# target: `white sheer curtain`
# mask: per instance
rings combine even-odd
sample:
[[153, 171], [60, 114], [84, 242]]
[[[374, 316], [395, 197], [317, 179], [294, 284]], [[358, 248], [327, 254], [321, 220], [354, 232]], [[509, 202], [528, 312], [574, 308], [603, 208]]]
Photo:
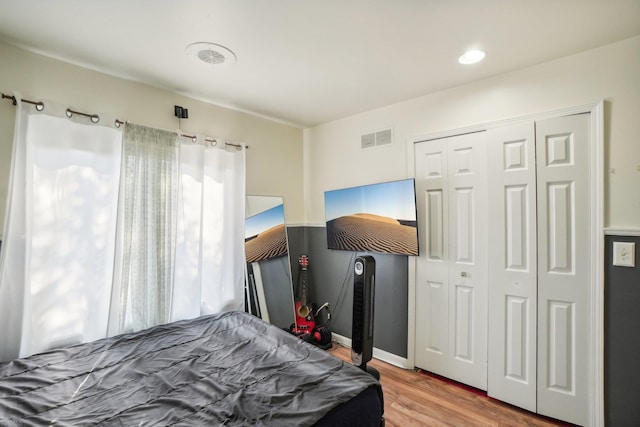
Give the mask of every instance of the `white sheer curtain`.
[[242, 309], [244, 301], [244, 214], [245, 192], [245, 151], [226, 147], [222, 141], [215, 145], [184, 143], [180, 146], [181, 181], [177, 232], [176, 265], [171, 314], [171, 321], [196, 317], [203, 314]]
[[5, 221], [5, 233], [0, 262], [0, 361], [70, 343], [89, 341], [106, 336], [113, 270], [118, 188], [121, 152], [121, 133], [118, 129], [94, 124], [85, 118], [79, 124], [64, 116], [65, 108], [50, 102], [46, 102], [46, 111], [41, 113], [32, 106], [23, 106], [18, 102], [13, 146], [12, 171]]
[[[46, 113], [18, 103], [4, 237], [0, 254], [0, 362], [70, 343], [85, 342], [131, 330], [137, 330], [160, 323], [243, 308], [244, 259], [245, 151], [219, 144], [183, 142], [178, 134], [136, 126], [127, 126], [127, 148], [123, 155], [121, 130], [93, 123], [84, 116], [78, 123], [65, 117], [65, 107], [46, 102]], [[99, 123], [114, 123], [104, 117]]]
[[177, 133], [126, 123], [123, 133], [123, 156], [120, 207], [120, 236], [121, 252], [117, 264], [119, 271], [115, 274], [122, 279], [115, 284], [114, 295], [120, 298], [115, 302], [119, 320], [116, 332], [134, 331], [168, 322], [174, 270], [177, 207], [179, 179], [178, 170], [179, 138]]

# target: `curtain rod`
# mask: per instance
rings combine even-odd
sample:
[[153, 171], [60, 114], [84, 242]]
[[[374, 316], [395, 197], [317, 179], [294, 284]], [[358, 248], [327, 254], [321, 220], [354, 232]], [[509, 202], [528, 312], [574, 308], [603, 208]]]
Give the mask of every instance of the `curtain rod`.
[[[97, 114], [89, 114], [73, 110], [67, 107], [66, 114], [69, 118], [74, 114], [90, 118], [93, 123], [98, 123], [100, 119]], [[35, 106], [38, 111], [44, 111], [44, 103], [40, 101], [34, 101], [22, 98], [21, 101]], [[11, 99], [13, 106], [17, 105], [17, 100], [14, 96], [1, 93], [2, 99]], [[231, 146], [240, 149], [244, 148], [249, 149], [249, 145], [244, 145], [225, 142], [225, 146]], [[193, 140], [194, 144], [197, 140], [197, 136], [180, 133], [181, 137]], [[214, 143], [213, 146], [217, 145], [218, 140], [208, 137], [204, 137], [205, 142]], [[115, 118], [115, 126], [118, 127], [122, 126], [125, 122]]]
[[[94, 123], [99, 123], [100, 117], [96, 114], [89, 114], [67, 108], [66, 111], [66, 116], [71, 117], [75, 114], [82, 116], [87, 117]], [[44, 111], [44, 103], [38, 100], [38, 102], [22, 98], [21, 101], [30, 104], [34, 105], [38, 111]], [[9, 95], [2, 93], [2, 99], [11, 99], [14, 106], [18, 104], [15, 96]], [[120, 127], [124, 122], [120, 120], [116, 119], [115, 122], [116, 127]]]

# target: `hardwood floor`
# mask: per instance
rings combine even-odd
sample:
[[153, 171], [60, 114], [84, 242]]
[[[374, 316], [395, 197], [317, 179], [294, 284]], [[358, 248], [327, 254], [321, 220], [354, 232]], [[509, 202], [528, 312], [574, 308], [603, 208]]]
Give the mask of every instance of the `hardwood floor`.
[[[488, 397], [482, 391], [452, 382], [428, 373], [402, 369], [378, 360], [374, 359], [367, 364], [377, 369], [380, 373], [384, 397], [386, 427], [433, 426], [487, 426], [504, 427], [527, 426], [569, 426], [571, 425], [540, 416]], [[331, 354], [350, 363], [350, 349], [334, 343], [333, 348], [329, 350]]]

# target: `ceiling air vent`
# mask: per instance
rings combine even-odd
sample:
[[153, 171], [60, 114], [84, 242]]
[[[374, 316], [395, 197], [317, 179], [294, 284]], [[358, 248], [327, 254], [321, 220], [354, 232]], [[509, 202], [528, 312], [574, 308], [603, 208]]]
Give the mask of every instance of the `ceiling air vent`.
[[226, 61], [226, 57], [219, 52], [212, 49], [206, 48], [197, 52], [197, 55], [200, 60], [206, 63], [217, 65], [217, 64], [221, 64]]
[[218, 44], [206, 42], [196, 42], [198, 43], [193, 43], [187, 46], [185, 50], [187, 54], [194, 57], [207, 64], [215, 66], [226, 65], [236, 62], [237, 58], [233, 52], [224, 46]]
[[361, 135], [361, 149], [367, 149], [392, 144], [392, 130], [393, 129], [389, 128]]

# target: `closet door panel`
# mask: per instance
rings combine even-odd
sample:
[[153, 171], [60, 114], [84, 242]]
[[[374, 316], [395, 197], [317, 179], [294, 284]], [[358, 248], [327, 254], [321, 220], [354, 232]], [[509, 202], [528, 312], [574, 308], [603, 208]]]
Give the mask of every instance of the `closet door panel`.
[[427, 233], [426, 237], [427, 241], [427, 256], [430, 260], [437, 261], [442, 261], [444, 258], [444, 214], [444, 207], [443, 203], [444, 197], [442, 189], [426, 190], [426, 209]]
[[473, 255], [474, 243], [474, 211], [473, 188], [455, 188], [455, 203], [456, 207], [455, 222], [456, 237], [455, 248], [455, 262], [462, 263], [473, 263], [474, 259]]
[[428, 351], [437, 355], [442, 355], [446, 353], [447, 349], [447, 334], [446, 329], [439, 326], [439, 320], [446, 316], [446, 310], [448, 298], [447, 294], [444, 288], [443, 283], [439, 282], [428, 281], [425, 286], [420, 287], [419, 297], [421, 301], [427, 301], [427, 305], [423, 305], [419, 308], [423, 314], [428, 320], [425, 326], [427, 326], [425, 340], [425, 346]]
[[538, 249], [538, 379], [537, 396], [539, 413], [581, 425], [587, 424], [589, 409], [589, 327], [591, 319], [590, 306], [590, 247], [594, 242], [590, 242], [589, 157], [590, 138], [589, 131], [590, 114], [580, 114], [536, 122], [536, 132], [538, 191], [538, 227], [540, 231]]
[[453, 214], [449, 224], [450, 257], [449, 272], [450, 294], [450, 332], [451, 353], [449, 377], [483, 390], [487, 388], [487, 234], [486, 133], [476, 133], [447, 138], [448, 154], [452, 160], [448, 172], [450, 199], [450, 213]]
[[505, 228], [505, 239], [504, 246], [506, 260], [505, 265], [506, 269], [525, 271], [528, 269], [529, 257], [529, 249], [528, 244], [531, 239], [528, 228], [530, 218], [528, 214], [531, 207], [528, 194], [529, 190], [527, 185], [518, 184], [520, 185], [508, 185], [504, 186], [504, 204], [506, 221]]
[[448, 274], [449, 252], [449, 231], [448, 156], [446, 144], [441, 141], [434, 141], [428, 144], [423, 143], [416, 146], [416, 194], [420, 235], [420, 247], [426, 248], [426, 252], [417, 258], [416, 303], [416, 334], [415, 338], [416, 354], [415, 365], [427, 368], [434, 372], [447, 372], [448, 360], [450, 356], [449, 343], [449, 278]]
[[530, 358], [528, 357], [527, 350], [530, 344], [530, 340], [528, 324], [528, 320], [530, 313], [529, 305], [530, 299], [513, 296], [507, 296], [506, 300], [505, 315], [506, 324], [505, 343], [505, 364], [504, 369], [505, 377], [511, 380], [518, 382], [525, 383], [530, 381], [530, 374], [527, 369], [531, 362]]
[[547, 272], [562, 273], [573, 273], [574, 244], [573, 227], [574, 212], [572, 212], [574, 203], [573, 181], [557, 181], [547, 183], [546, 187], [546, 200], [547, 210], [546, 214], [547, 230], [547, 264], [548, 268]]
[[456, 320], [455, 322], [456, 330], [454, 334], [456, 338], [454, 352], [454, 357], [459, 360], [473, 363], [473, 288], [465, 286], [455, 286], [455, 292], [456, 296], [455, 313]]
[[488, 158], [489, 205], [491, 209], [488, 221], [490, 240], [489, 272], [488, 387], [488, 395], [531, 411], [536, 411], [536, 313], [537, 309], [536, 292], [537, 283], [536, 260], [536, 199], [535, 138], [533, 122], [514, 124], [491, 129], [487, 132]]

